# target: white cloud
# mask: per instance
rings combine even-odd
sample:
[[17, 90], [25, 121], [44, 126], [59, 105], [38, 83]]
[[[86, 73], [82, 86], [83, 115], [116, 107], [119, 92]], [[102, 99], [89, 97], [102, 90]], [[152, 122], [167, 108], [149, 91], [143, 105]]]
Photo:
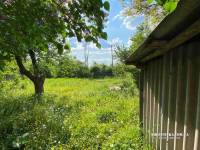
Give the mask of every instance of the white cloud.
[[129, 37], [127, 44], [128, 47], [130, 47], [132, 43], [131, 39]]
[[120, 13], [116, 15], [112, 18], [112, 21], [114, 21], [121, 18]]
[[92, 42], [88, 42], [88, 43], [83, 42], [73, 41], [72, 43], [71, 41], [72, 48], [71, 46], [72, 51], [75, 50], [77, 51], [81, 50], [81, 51], [85, 49], [85, 47], [90, 50], [98, 50], [100, 49], [95, 46], [97, 45]]
[[119, 12], [120, 13], [116, 15], [112, 18], [112, 22], [113, 21], [119, 20], [122, 21], [122, 25], [124, 26], [129, 30], [136, 30], [136, 28], [138, 25], [137, 21], [136, 20], [144, 15], [140, 15], [128, 16], [124, 15], [124, 14], [126, 10], [127, 9], [123, 9]]
[[91, 42], [92, 43], [90, 43], [86, 46], [91, 49], [97, 49], [96, 45], [95, 44]]
[[109, 19], [107, 22], [106, 20], [105, 26], [107, 27], [110, 23]]
[[[101, 63], [109, 65], [111, 64], [111, 51], [110, 47], [104, 47], [100, 49], [96, 47], [97, 46], [93, 43], [87, 43], [87, 48], [89, 51], [89, 65], [92, 65], [94, 62]], [[77, 40], [73, 39], [69, 41], [71, 41], [72, 48], [71, 46], [71, 55], [75, 57], [79, 60], [83, 62], [84, 62], [84, 55], [85, 43], [83, 42], [78, 42]], [[112, 41], [119, 41], [119, 38], [115, 38], [117, 39], [113, 39]]]
[[79, 50], [77, 51], [81, 50], [84, 50], [84, 46], [82, 42], [75, 42], [73, 47], [71, 47], [72, 52], [74, 50]]
[[118, 37], [114, 38], [112, 40], [108, 41], [108, 44], [111, 45], [120, 45], [124, 42]]
[[123, 19], [123, 24], [127, 29], [132, 30], [136, 30], [137, 25], [134, 25], [134, 19], [133, 21], [132, 17], [128, 17], [130, 16], [126, 17]]

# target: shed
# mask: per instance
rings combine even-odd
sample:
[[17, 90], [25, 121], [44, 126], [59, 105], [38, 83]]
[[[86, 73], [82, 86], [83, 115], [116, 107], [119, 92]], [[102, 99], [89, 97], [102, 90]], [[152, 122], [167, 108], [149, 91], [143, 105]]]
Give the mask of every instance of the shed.
[[181, 0], [178, 4], [176, 10], [165, 18], [156, 28], [136, 51], [127, 59], [126, 63], [136, 65], [140, 70], [140, 118], [144, 134], [147, 142], [153, 146], [157, 150], [200, 150], [200, 81], [200, 0]]

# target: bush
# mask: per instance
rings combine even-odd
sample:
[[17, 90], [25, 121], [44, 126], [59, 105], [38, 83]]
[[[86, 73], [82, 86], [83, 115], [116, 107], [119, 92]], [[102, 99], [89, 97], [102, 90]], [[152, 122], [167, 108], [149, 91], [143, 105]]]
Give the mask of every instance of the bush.
[[122, 86], [121, 87], [123, 92], [127, 95], [134, 96], [138, 96], [139, 94], [139, 92], [137, 86], [136, 81], [133, 76], [134, 75], [128, 74], [127, 74], [123, 80], [122, 82]]
[[75, 77], [75, 72], [76, 74], [77, 67], [74, 61], [70, 58], [64, 58], [60, 60], [59, 61], [59, 66], [58, 64], [57, 68], [58, 66], [57, 71], [58, 69], [57, 73], [57, 77]]
[[77, 72], [77, 76], [75, 77], [82, 78], [87, 78], [91, 76], [90, 73], [90, 72], [89, 68], [85, 66], [85, 65], [80, 62], [79, 63], [79, 64]]
[[73, 77], [78, 78], [84, 78], [89, 77], [89, 71], [88, 67], [87, 67], [81, 62], [73, 58], [69, 57], [67, 58], [62, 58], [59, 62], [57, 74], [57, 77], [64, 77], [75, 78]]
[[90, 71], [91, 77], [96, 78], [111, 77], [113, 76], [113, 73], [112, 68], [113, 67], [102, 64], [97, 64], [95, 63], [90, 69]]
[[116, 64], [113, 68], [113, 73], [115, 76], [122, 77], [126, 76], [128, 74], [132, 74], [134, 78], [137, 78], [138, 74], [138, 70], [135, 66], [127, 65], [120, 63], [118, 64]]
[[18, 72], [18, 69], [15, 63], [16, 62], [7, 62], [5, 68], [4, 66], [3, 70], [0, 70], [0, 92], [6, 92], [6, 90], [9, 90], [14, 88], [19, 84], [19, 80], [20, 76]]
[[42, 71], [43, 69], [47, 78], [55, 78], [57, 75], [57, 65], [55, 64], [49, 63], [45, 63], [47, 64], [44, 64], [40, 67], [42, 67]]

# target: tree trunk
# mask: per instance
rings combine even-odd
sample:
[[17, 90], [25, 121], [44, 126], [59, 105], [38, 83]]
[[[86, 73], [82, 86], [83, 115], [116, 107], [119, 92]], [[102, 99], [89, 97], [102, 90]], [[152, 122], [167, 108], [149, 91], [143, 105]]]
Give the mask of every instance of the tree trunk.
[[37, 95], [41, 95], [44, 91], [44, 86], [45, 76], [42, 75], [37, 73], [35, 69], [36, 64], [34, 64], [34, 68], [35, 74], [32, 74], [29, 70], [28, 71], [25, 67], [22, 62], [22, 61], [21, 57], [17, 56], [15, 56], [16, 61], [19, 68], [21, 74], [26, 76], [33, 82], [35, 89], [35, 94]]
[[41, 95], [44, 91], [44, 84], [45, 78], [37, 78], [33, 81], [35, 89], [35, 94], [37, 95]]

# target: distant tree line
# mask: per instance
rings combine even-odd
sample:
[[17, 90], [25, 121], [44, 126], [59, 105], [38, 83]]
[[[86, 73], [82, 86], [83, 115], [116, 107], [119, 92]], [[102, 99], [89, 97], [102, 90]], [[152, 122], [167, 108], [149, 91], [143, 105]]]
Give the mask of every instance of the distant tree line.
[[[128, 74], [134, 75], [134, 77], [136, 77], [137, 71], [135, 67], [133, 66], [126, 66], [126, 65], [122, 63], [118, 63], [113, 66], [109, 65], [95, 63], [89, 67], [88, 67], [82, 62], [72, 57], [68, 56], [68, 57], [60, 59], [57, 63], [57, 61], [52, 61], [43, 65], [43, 69], [45, 73], [45, 77], [48, 78], [95, 78], [116, 77], [122, 77], [127, 75]], [[17, 67], [14, 61], [9, 63], [8, 62], [3, 72], [0, 71], [0, 75], [1, 79], [8, 80], [15, 79], [21, 75], [17, 72]], [[26, 64], [27, 68], [31, 68], [31, 64], [32, 63], [28, 62]]]

